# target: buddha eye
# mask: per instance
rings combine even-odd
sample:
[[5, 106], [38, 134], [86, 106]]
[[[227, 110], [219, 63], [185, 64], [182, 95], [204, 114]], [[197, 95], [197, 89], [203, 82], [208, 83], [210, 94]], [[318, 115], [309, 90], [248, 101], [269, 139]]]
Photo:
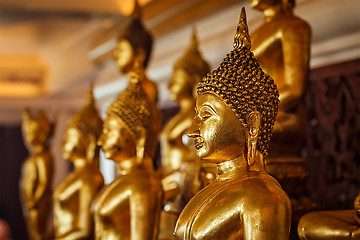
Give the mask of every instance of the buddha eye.
[[201, 119], [204, 120], [206, 120], [210, 118], [211, 116], [212, 118], [212, 114], [208, 112], [203, 112], [201, 115]]

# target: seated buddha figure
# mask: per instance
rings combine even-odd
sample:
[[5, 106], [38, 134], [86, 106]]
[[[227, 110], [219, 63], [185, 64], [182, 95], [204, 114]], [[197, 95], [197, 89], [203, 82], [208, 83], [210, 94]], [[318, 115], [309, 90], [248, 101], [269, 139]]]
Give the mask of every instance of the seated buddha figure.
[[[196, 151], [191, 141], [187, 141], [188, 137], [186, 134], [187, 129], [190, 127], [195, 114], [194, 108], [195, 104], [195, 99], [193, 95], [194, 90], [201, 78], [207, 74], [210, 70], [209, 66], [205, 60], [204, 61], [198, 49], [197, 44], [196, 33], [193, 32], [191, 45], [190, 46], [182, 57], [175, 62], [172, 76], [169, 84], [170, 96], [172, 100], [179, 102], [180, 108], [179, 112], [172, 118], [168, 122], [161, 133], [162, 167], [165, 175], [178, 171], [181, 169], [184, 171], [189, 170], [188, 175], [194, 175], [194, 169], [200, 169], [200, 161], [196, 155]], [[180, 203], [178, 214], [186, 203]], [[189, 165], [188, 167], [181, 165]]]
[[302, 109], [302, 99], [305, 92], [308, 78], [309, 63], [311, 42], [311, 29], [308, 23], [302, 19], [294, 15], [292, 10], [296, 0], [250, 0], [250, 5], [254, 8], [263, 12], [265, 17], [265, 21], [251, 36], [252, 40], [253, 52], [263, 70], [273, 78], [278, 86], [280, 103], [278, 116], [273, 129], [273, 135], [270, 146], [269, 157], [289, 157], [298, 155], [304, 139], [304, 115]]
[[62, 145], [64, 158], [72, 162], [74, 166], [74, 170], [64, 178], [56, 189], [53, 195], [54, 207], [54, 230], [56, 239], [88, 239], [93, 238], [94, 227], [92, 214], [90, 211], [91, 204], [95, 196], [104, 184], [104, 181], [99, 169], [99, 149], [95, 143], [100, 135], [102, 126], [102, 121], [96, 109], [91, 88], [90, 92], [88, 102], [80, 111], [69, 119]]
[[292, 10], [296, 0], [250, 0], [250, 5], [254, 8], [264, 12], [265, 17], [265, 21], [251, 36], [253, 44], [253, 51], [263, 70], [273, 78], [278, 86], [280, 97], [280, 103], [278, 116], [274, 126], [270, 147], [270, 156], [279, 157], [297, 156], [304, 139], [304, 115], [302, 109], [302, 99], [304, 95], [308, 78], [311, 40], [311, 29], [308, 23], [302, 19], [294, 15]]
[[271, 76], [278, 86], [280, 103], [278, 116], [273, 128], [273, 133], [270, 145], [269, 156], [265, 161], [266, 170], [279, 181], [284, 189], [291, 198], [293, 216], [292, 218], [295, 223], [303, 214], [316, 208], [316, 204], [311, 201], [305, 188], [308, 174], [304, 161], [300, 156], [300, 150], [303, 144], [305, 130], [303, 105], [302, 100], [305, 92], [308, 79], [311, 39], [311, 29], [308, 23], [293, 14], [293, 8], [295, 4], [295, 0], [250, 0], [250, 5], [254, 8], [263, 12], [265, 17], [264, 23], [256, 30], [251, 35], [252, 40], [253, 52], [263, 70]]
[[268, 74], [264, 73], [250, 50], [251, 44], [248, 33], [245, 12], [243, 7], [235, 37], [234, 48], [223, 60], [218, 68], [207, 75], [201, 80], [197, 89], [198, 95], [196, 105], [196, 114], [192, 125], [189, 130], [189, 136], [194, 138], [197, 155], [203, 160], [215, 163], [218, 169], [216, 181], [210, 184], [199, 192], [190, 200], [181, 213], [176, 224], [175, 233], [176, 239], [288, 239], [290, 229], [291, 213], [290, 200], [277, 181], [264, 171], [264, 158], [267, 154], [273, 125], [277, 114], [279, 101], [277, 87], [273, 80]]
[[153, 168], [152, 159], [155, 153], [158, 134], [160, 129], [161, 119], [161, 114], [155, 103], [148, 98], [139, 81], [140, 74], [134, 72], [130, 77], [130, 82], [128, 86], [108, 108], [101, 135], [98, 142], [101, 146], [106, 158], [116, 162], [119, 166], [120, 173], [116, 177], [113, 182], [103, 188], [96, 197], [93, 204], [95, 227], [95, 239], [156, 239], [160, 213], [162, 208], [163, 194], [160, 178]]
[[[135, 7], [134, 11], [128, 18], [124, 20], [121, 30], [118, 37], [118, 42], [116, 47], [114, 51], [114, 57], [116, 64], [121, 72], [127, 74], [131, 73], [134, 69], [135, 59], [137, 58], [141, 58], [143, 63], [141, 66], [145, 69], [147, 66], [150, 58], [152, 47], [152, 42], [153, 42], [151, 34], [146, 30], [140, 18], [140, 9], [136, 1]], [[155, 102], [157, 101], [158, 95], [156, 84], [154, 82], [147, 78], [145, 71], [142, 71], [141, 75], [140, 82], [143, 87], [149, 98]]]
[[198, 191], [200, 186], [199, 177], [201, 167], [200, 160], [196, 155], [196, 151], [191, 140], [190, 142], [185, 132], [190, 126], [194, 117], [195, 113], [194, 109], [195, 105], [194, 89], [197, 85], [200, 79], [210, 71], [208, 63], [202, 57], [198, 49], [195, 30], [193, 30], [192, 39], [190, 46], [182, 57], [175, 62], [172, 76], [169, 84], [170, 96], [172, 100], [179, 102], [180, 108], [179, 112], [166, 124], [160, 136], [161, 146], [161, 150], [162, 174], [166, 176], [163, 182], [165, 191], [176, 186], [176, 193], [169, 198], [171, 199], [165, 199], [166, 203], [164, 208], [167, 213], [162, 213], [161, 220], [161, 225], [160, 238], [168, 239], [172, 237], [175, 225], [178, 215], [186, 204], [194, 194]]
[[323, 211], [311, 212], [303, 216], [300, 220], [298, 226], [298, 232], [300, 240], [323, 240], [328, 239], [335, 240], [356, 239], [360, 239], [360, 193], [356, 198], [354, 202], [354, 209], [350, 210], [327, 211]]
[[37, 115], [32, 117], [29, 109], [25, 109], [22, 114], [23, 120], [22, 125], [22, 129], [24, 141], [29, 151], [29, 156], [22, 165], [22, 171], [20, 181], [20, 194], [23, 210], [24, 217], [26, 221], [29, 239], [42, 239], [46, 234], [47, 224], [50, 212], [51, 202], [51, 189], [53, 170], [53, 158], [49, 148], [49, 140], [51, 136], [51, 125], [47, 117], [44, 112], [39, 111]]

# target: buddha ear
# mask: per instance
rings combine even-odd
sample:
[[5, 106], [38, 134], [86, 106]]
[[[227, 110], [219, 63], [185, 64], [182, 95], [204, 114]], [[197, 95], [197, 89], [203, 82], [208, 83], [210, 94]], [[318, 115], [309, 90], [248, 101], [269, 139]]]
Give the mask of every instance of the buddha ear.
[[136, 58], [138, 58], [138, 60], [141, 64], [142, 66], [145, 60], [145, 56], [146, 56], [145, 54], [145, 50], [143, 48], [139, 47], [136, 51]]
[[88, 162], [92, 162], [94, 158], [95, 154], [96, 146], [96, 140], [94, 136], [90, 134], [89, 133], [87, 137], [89, 142], [89, 143], [86, 149], [86, 158]]
[[143, 161], [145, 153], [145, 148], [146, 136], [146, 132], [145, 128], [141, 127], [137, 127], [136, 132], [136, 154], [138, 161], [138, 162], [140, 165]]
[[256, 147], [259, 133], [261, 120], [261, 114], [257, 111], [252, 111], [247, 117], [247, 129], [246, 133], [247, 137], [247, 161], [249, 166], [255, 165]]

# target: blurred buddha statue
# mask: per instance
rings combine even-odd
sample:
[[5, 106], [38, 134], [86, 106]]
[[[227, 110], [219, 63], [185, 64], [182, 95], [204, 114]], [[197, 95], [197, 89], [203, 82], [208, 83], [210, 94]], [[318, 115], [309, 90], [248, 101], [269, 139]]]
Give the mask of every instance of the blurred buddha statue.
[[22, 165], [22, 172], [20, 180], [20, 193], [25, 220], [26, 220], [29, 239], [42, 239], [47, 234], [46, 232], [48, 220], [51, 209], [51, 189], [53, 170], [53, 158], [49, 148], [49, 142], [52, 132], [51, 125], [46, 115], [43, 111], [39, 111], [37, 115], [32, 117], [29, 109], [24, 109], [22, 115], [23, 120], [22, 125], [23, 138], [29, 152], [29, 156]]
[[259, 63], [265, 72], [272, 76], [278, 86], [280, 103], [278, 116], [274, 126], [270, 150], [270, 156], [279, 157], [298, 155], [304, 136], [304, 130], [302, 106], [301, 101], [304, 94], [308, 79], [311, 37], [311, 29], [308, 23], [293, 14], [294, 0], [250, 0], [250, 4], [254, 8], [264, 12], [265, 18], [265, 23], [260, 26], [252, 35], [253, 51]]
[[279, 111], [273, 130], [273, 135], [270, 145], [269, 158], [266, 159], [266, 170], [280, 182], [286, 192], [290, 195], [293, 206], [293, 214], [297, 214], [297, 218], [315, 206], [310, 199], [306, 197], [305, 180], [308, 174], [304, 161], [300, 156], [300, 149], [304, 140], [304, 116], [302, 100], [305, 92], [308, 79], [311, 39], [311, 29], [308, 23], [293, 14], [293, 8], [295, 4], [295, 0], [250, 0], [250, 5], [254, 8], [263, 12], [265, 17], [265, 21], [252, 35], [253, 51], [262, 69], [274, 79], [278, 87], [280, 100]]
[[89, 239], [93, 238], [94, 229], [93, 218], [90, 208], [93, 199], [104, 183], [103, 178], [99, 169], [99, 149], [96, 144], [96, 142], [101, 132], [103, 122], [96, 109], [91, 87], [87, 104], [76, 114], [69, 119], [62, 145], [63, 151], [63, 157], [73, 163], [74, 169], [60, 184], [56, 189], [53, 196], [54, 206], [54, 222], [55, 238], [72, 240], [77, 239]]
[[[114, 55], [115, 61], [121, 73], [130, 74], [134, 70], [135, 58], [141, 58], [143, 63], [140, 67], [146, 68], [151, 55], [152, 45], [153, 40], [151, 35], [144, 27], [142, 22], [140, 18], [140, 8], [135, 0], [135, 7], [134, 11], [123, 23], [122, 28], [118, 37], [118, 41], [116, 49], [114, 51]], [[154, 82], [147, 78], [145, 71], [140, 72], [144, 76], [141, 76], [140, 82], [143, 87], [149, 98], [155, 102], [157, 101], [158, 95], [156, 84]]]
[[335, 240], [356, 239], [360, 239], [360, 193], [356, 198], [354, 202], [354, 209], [350, 210], [326, 211], [322, 211], [312, 212], [305, 215], [300, 219], [298, 227], [298, 233], [301, 240], [323, 240], [328, 239]]
[[155, 153], [158, 134], [160, 129], [161, 119], [161, 113], [153, 101], [149, 100], [140, 82], [141, 73], [139, 73], [143, 68], [139, 67], [129, 74], [130, 82], [128, 86], [109, 107], [107, 111], [107, 116], [105, 120], [102, 133], [98, 142], [101, 146], [106, 158], [114, 161], [120, 165], [120, 174], [115, 178], [113, 182], [103, 188], [97, 196], [93, 204], [94, 209], [95, 229], [95, 239], [156, 239], [162, 202], [163, 193], [160, 179], [153, 169], [152, 159]]
[[189, 136], [195, 139], [195, 146], [198, 156], [202, 159], [216, 164], [218, 169], [217, 179], [199, 192], [190, 200], [181, 213], [177, 222], [174, 236], [179, 239], [288, 239], [290, 229], [291, 209], [289, 199], [276, 180], [266, 173], [264, 166], [264, 159], [267, 154], [273, 125], [275, 121], [279, 104], [277, 87], [273, 80], [268, 74], [264, 73], [250, 50], [251, 44], [246, 22], [245, 11], [243, 7], [235, 36], [234, 49], [223, 60], [219, 67], [201, 80], [197, 90], [196, 115], [192, 125], [189, 130]]
[[208, 63], [202, 57], [198, 49], [195, 29], [193, 30], [192, 39], [190, 46], [182, 57], [175, 62], [172, 77], [169, 85], [170, 95], [172, 100], [179, 102], [180, 110], [178, 114], [171, 118], [164, 128], [160, 136], [161, 146], [162, 174], [166, 176], [164, 183], [165, 183], [164, 190], [171, 189], [176, 185], [177, 191], [172, 197], [172, 199], [168, 199], [164, 208], [167, 214], [163, 213], [161, 223], [160, 238], [167, 239], [172, 238], [176, 220], [182, 209], [194, 194], [199, 190], [200, 184], [199, 180], [200, 166], [200, 160], [196, 155], [196, 151], [191, 140], [190, 142], [185, 132], [190, 127], [195, 114], [194, 108], [195, 106], [195, 98], [193, 95], [194, 90], [201, 78], [207, 74], [210, 70]]

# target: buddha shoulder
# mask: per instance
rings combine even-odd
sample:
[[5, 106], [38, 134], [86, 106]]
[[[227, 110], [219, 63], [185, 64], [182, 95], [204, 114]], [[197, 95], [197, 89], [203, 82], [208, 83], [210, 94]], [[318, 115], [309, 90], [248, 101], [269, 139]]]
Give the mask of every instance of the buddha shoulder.
[[[201, 236], [201, 239], [218, 239], [224, 237], [227, 239], [232, 237], [241, 238], [242, 233], [245, 225], [250, 224], [266, 225], [268, 227], [269, 223], [264, 223], [265, 219], [275, 219], [274, 223], [282, 222], [290, 216], [290, 202], [286, 194], [277, 183], [265, 174], [256, 175], [258, 176], [253, 176], [220, 181], [209, 185], [192, 198], [179, 217], [176, 228], [175, 236], [179, 239], [186, 239], [191, 235], [190, 239], [197, 239], [197, 236]], [[207, 231], [208, 226], [218, 226], [223, 226], [220, 228], [214, 227], [211, 231]], [[260, 220], [258, 222], [246, 223], [250, 219]], [[222, 229], [227, 229], [226, 234]], [[260, 219], [259, 215], [263, 216]]]

